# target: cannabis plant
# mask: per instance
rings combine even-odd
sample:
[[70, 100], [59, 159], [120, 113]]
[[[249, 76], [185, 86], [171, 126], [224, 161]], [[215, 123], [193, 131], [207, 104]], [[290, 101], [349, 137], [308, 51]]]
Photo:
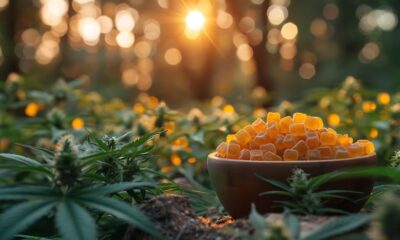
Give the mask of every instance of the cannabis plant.
[[[281, 218], [271, 221], [266, 217], [257, 212], [254, 204], [252, 207], [248, 220], [253, 230], [250, 231], [242, 230], [231, 233], [241, 239], [260, 240], [317, 240], [336, 239], [340, 236], [343, 237], [347, 234], [351, 233], [369, 223], [370, 215], [365, 213], [358, 213], [336, 218], [318, 227], [314, 230], [310, 232], [302, 231], [301, 225], [301, 220], [298, 216], [294, 215], [287, 209], [282, 213]], [[367, 239], [365, 235], [359, 234], [356, 239]], [[349, 240], [354, 238], [345, 238]]]
[[261, 176], [257, 175], [260, 179], [280, 189], [276, 191], [269, 191], [260, 193], [260, 196], [275, 195], [280, 195], [290, 198], [286, 201], [276, 201], [277, 207], [282, 207], [290, 209], [291, 212], [298, 214], [305, 214], [322, 215], [331, 213], [340, 214], [345, 214], [346, 212], [339, 209], [325, 207], [324, 204], [328, 199], [345, 199], [351, 201], [351, 200], [341, 195], [345, 193], [352, 193], [356, 194], [359, 192], [342, 190], [319, 190], [318, 188], [325, 183], [335, 175], [329, 175], [327, 179], [321, 178], [310, 178], [308, 174], [301, 169], [294, 169], [292, 175], [287, 180], [288, 183], [284, 183], [273, 179], [267, 179]]
[[[317, 240], [336, 239], [340, 236], [344, 236], [346, 234], [351, 233], [369, 223], [370, 215], [365, 213], [358, 213], [336, 218], [318, 227], [313, 232], [302, 231], [301, 224], [301, 219], [295, 215], [294, 215], [287, 209], [285, 210], [280, 218], [274, 221], [269, 220], [258, 212], [253, 204], [248, 220], [254, 231], [247, 232], [249, 231], [242, 230], [233, 234], [241, 239], [262, 240]], [[367, 239], [365, 235], [359, 234], [356, 239]]]
[[[0, 154], [1, 168], [10, 169], [20, 173], [17, 182], [0, 185], [0, 201], [4, 201], [5, 207], [0, 212], [0, 239], [12, 239], [16, 234], [24, 232], [32, 225], [38, 224], [41, 220], [50, 219], [55, 222], [58, 232], [63, 239], [97, 239], [96, 225], [107, 220], [112, 216], [132, 225], [157, 238], [163, 238], [147, 216], [142, 213], [128, 193], [138, 191], [143, 193], [148, 188], [155, 188], [154, 181], [133, 178], [136, 170], [137, 170], [139, 159], [147, 158], [146, 155], [152, 147], [144, 145], [155, 133], [125, 144], [120, 143], [117, 138], [113, 140], [106, 138], [102, 142], [96, 138], [95, 147], [82, 151], [83, 147], [87, 148], [91, 143], [76, 145], [72, 137], [64, 137], [56, 144], [57, 148], [55, 152], [46, 149], [30, 147], [33, 151], [40, 153], [40, 157], [36, 159], [20, 155], [4, 153]], [[113, 172], [112, 177], [104, 173], [104, 164], [108, 164]], [[114, 174], [120, 177], [114, 179]]]

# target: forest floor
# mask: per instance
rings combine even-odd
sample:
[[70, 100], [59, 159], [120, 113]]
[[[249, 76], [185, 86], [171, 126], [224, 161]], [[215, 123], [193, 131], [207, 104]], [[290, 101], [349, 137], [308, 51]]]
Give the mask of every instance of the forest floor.
[[[222, 216], [216, 210], [210, 209], [209, 213], [206, 217], [196, 215], [189, 200], [185, 197], [176, 195], [166, 194], [154, 198], [143, 204], [141, 208], [145, 214], [149, 216], [163, 235], [168, 239], [178, 240], [195, 239], [218, 239], [222, 240], [229, 239], [241, 239], [240, 236], [251, 234], [254, 230], [247, 219], [234, 219], [229, 216]], [[302, 235], [310, 232], [322, 225], [337, 218], [332, 216], [305, 216], [300, 218], [301, 230]], [[127, 232], [124, 239], [152, 239], [151, 237], [131, 227]], [[267, 221], [271, 222], [278, 221], [282, 218], [282, 214], [266, 214]]]

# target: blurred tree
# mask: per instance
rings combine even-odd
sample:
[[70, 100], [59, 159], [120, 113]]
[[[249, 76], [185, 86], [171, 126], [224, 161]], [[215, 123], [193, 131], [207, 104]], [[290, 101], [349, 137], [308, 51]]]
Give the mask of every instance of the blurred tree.
[[[260, 30], [262, 34], [261, 41], [256, 40], [251, 46], [253, 50], [254, 55], [254, 59], [256, 66], [256, 81], [257, 85], [263, 87], [269, 91], [274, 91], [273, 82], [270, 76], [268, 69], [269, 69], [268, 60], [270, 58], [270, 54], [266, 50], [265, 48], [267, 40], [266, 35], [268, 23], [267, 18], [264, 16], [267, 11], [270, 1], [262, 1], [261, 5], [257, 9], [257, 26], [260, 26]], [[252, 38], [256, 38], [254, 31], [248, 32], [242, 30], [238, 25], [242, 19], [246, 16], [246, 8], [240, 7], [244, 2], [237, 0], [234, 0], [227, 2], [228, 11], [231, 12], [235, 23], [238, 29], [249, 38], [250, 42]]]
[[[388, 90], [396, 88], [400, 78], [400, 71], [397, 67], [400, 58], [396, 51], [400, 43], [396, 40], [399, 33], [397, 12], [400, 8], [400, 1], [339, 1], [331, 0], [302, 2], [285, 0], [253, 0], [249, 1], [229, 0], [190, 0], [185, 1], [173, 0], [146, 1], [142, 0], [109, 1], [91, 0], [50, 0], [44, 1], [0, 0], [0, 77], [3, 81], [10, 72], [21, 72], [28, 75], [31, 83], [44, 87], [51, 81], [61, 76], [68, 80], [83, 77], [91, 80], [93, 88], [102, 89], [104, 96], [114, 96], [117, 91], [122, 97], [129, 98], [141, 92], [149, 92], [180, 104], [190, 97], [200, 100], [207, 99], [213, 95], [231, 96], [231, 99], [244, 99], [245, 92], [255, 86], [261, 86], [274, 95], [276, 100], [302, 98], [305, 93], [301, 90], [317, 86], [332, 86], [349, 75], [354, 75], [372, 86]], [[187, 20], [192, 11], [197, 12]]]

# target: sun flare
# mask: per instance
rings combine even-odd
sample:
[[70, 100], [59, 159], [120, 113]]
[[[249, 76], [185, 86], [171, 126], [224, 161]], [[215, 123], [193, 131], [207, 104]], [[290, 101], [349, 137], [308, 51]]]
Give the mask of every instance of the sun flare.
[[204, 15], [201, 11], [195, 10], [191, 10], [186, 17], [186, 25], [189, 30], [194, 31], [198, 31], [202, 29], [204, 25], [206, 20]]

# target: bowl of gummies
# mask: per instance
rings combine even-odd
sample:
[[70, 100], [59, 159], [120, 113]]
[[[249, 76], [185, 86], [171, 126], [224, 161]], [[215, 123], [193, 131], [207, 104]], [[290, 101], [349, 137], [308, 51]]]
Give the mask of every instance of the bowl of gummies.
[[[226, 136], [226, 141], [219, 144], [215, 151], [208, 155], [207, 166], [212, 184], [223, 206], [234, 217], [246, 217], [249, 213], [253, 202], [256, 206], [257, 210], [264, 213], [282, 211], [274, 204], [285, 199], [285, 196], [271, 195], [260, 196], [260, 193], [281, 189], [264, 181], [259, 177], [285, 182], [291, 175], [294, 169], [299, 168], [311, 176], [315, 176], [339, 170], [378, 165], [373, 143], [367, 140], [355, 140], [346, 134], [338, 133], [333, 129], [324, 127], [323, 121], [320, 117], [307, 115], [303, 113], [295, 113], [291, 116], [281, 117], [279, 113], [269, 111], [266, 121], [258, 119], [234, 133]], [[327, 189], [332, 189], [345, 191], [349, 193], [345, 198], [326, 202], [327, 207], [336, 208], [344, 211], [353, 212], [360, 211], [373, 187], [373, 179], [362, 177], [348, 180], [339, 180], [325, 184], [320, 188]]]

